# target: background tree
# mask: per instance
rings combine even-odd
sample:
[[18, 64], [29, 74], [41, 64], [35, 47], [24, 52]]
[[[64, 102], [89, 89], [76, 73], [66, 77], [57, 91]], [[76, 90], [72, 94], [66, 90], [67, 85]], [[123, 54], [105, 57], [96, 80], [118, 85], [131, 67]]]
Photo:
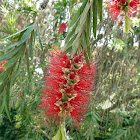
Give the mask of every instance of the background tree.
[[[6, 70], [0, 71], [0, 139], [8, 140], [17, 139], [51, 139], [56, 133], [59, 127], [53, 122], [47, 123], [41, 115], [43, 113], [38, 108], [40, 97], [44, 82], [44, 77], [48, 63], [47, 58], [50, 54], [51, 46], [60, 46], [68, 52], [69, 52], [72, 58], [76, 52], [84, 51], [87, 63], [95, 59], [97, 66], [96, 81], [92, 102], [90, 106], [91, 109], [84, 120], [82, 125], [77, 128], [73, 125], [71, 120], [69, 117], [66, 124], [67, 133], [71, 139], [78, 140], [93, 140], [91, 139], [100, 140], [110, 139], [113, 140], [140, 140], [140, 55], [140, 23], [139, 19], [140, 13], [137, 11], [137, 18], [133, 18], [133, 22], [134, 26], [132, 26], [133, 31], [127, 34], [123, 32], [123, 26], [109, 18], [106, 1], [98, 0], [81, 0], [77, 1], [73, 0], [60, 0], [53, 2], [46, 0], [42, 2], [34, 0], [30, 1], [22, 0], [13, 1], [1, 0], [0, 25], [0, 63], [7, 60], [7, 63], [2, 66]], [[67, 25], [66, 32], [58, 33], [61, 23], [65, 23]]]

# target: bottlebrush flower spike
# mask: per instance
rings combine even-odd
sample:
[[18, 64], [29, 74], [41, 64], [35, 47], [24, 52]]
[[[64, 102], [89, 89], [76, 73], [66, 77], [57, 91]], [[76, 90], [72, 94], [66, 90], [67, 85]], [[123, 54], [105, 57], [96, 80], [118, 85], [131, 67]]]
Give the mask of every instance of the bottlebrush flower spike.
[[63, 35], [66, 31], [66, 28], [67, 24], [63, 22], [62, 22], [59, 28], [58, 33], [63, 33]]
[[4, 66], [3, 65], [7, 63], [7, 60], [6, 60], [2, 62], [0, 62], [0, 73], [5, 70]]
[[83, 57], [83, 55], [78, 56], [74, 56], [73, 60], [67, 55], [62, 55], [63, 51], [55, 51], [57, 52], [52, 52], [53, 54], [49, 59], [49, 65], [46, 73], [45, 80], [45, 86], [43, 89], [43, 95], [41, 101], [40, 108], [44, 110], [45, 110], [45, 116], [47, 116], [47, 119], [50, 120], [55, 119], [53, 120], [63, 121], [70, 115], [74, 123], [74, 124], [78, 125], [84, 118], [84, 115], [87, 111], [91, 96], [90, 94], [93, 90], [94, 86], [95, 71], [96, 67], [95, 64], [96, 63], [90, 64], [90, 68]]
[[140, 9], [139, 3], [140, 5], [140, 0], [108, 0], [108, 4], [107, 8], [109, 12], [109, 14], [112, 18], [113, 20], [117, 20], [121, 21], [125, 16], [126, 14], [128, 17], [132, 17], [136, 16], [136, 13], [140, 10], [139, 7]]

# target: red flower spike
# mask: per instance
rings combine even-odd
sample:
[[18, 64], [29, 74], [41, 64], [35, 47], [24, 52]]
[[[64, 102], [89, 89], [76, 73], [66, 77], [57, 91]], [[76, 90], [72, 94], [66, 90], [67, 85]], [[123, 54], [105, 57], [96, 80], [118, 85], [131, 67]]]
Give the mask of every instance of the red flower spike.
[[0, 73], [5, 70], [4, 66], [3, 65], [7, 63], [7, 60], [6, 60], [2, 62], [0, 62]]
[[21, 30], [22, 29], [21, 25], [18, 25], [18, 29]]
[[75, 125], [77, 125], [82, 122], [82, 119], [84, 119], [84, 115], [87, 111], [91, 96], [89, 93], [93, 92], [95, 74], [95, 70], [96, 68], [94, 63], [89, 65], [91, 66], [89, 68], [85, 60], [82, 55], [76, 56], [72, 59], [67, 55], [61, 55], [64, 53], [61, 51], [56, 50], [58, 51], [52, 52], [52, 57], [49, 57], [49, 65], [46, 73], [45, 80], [45, 84], [42, 93], [43, 93], [41, 101], [40, 108], [45, 111], [45, 115], [49, 121], [50, 120], [54, 119], [55, 120], [61, 121], [69, 115], [70, 115]]
[[58, 33], [63, 33], [63, 35], [66, 31], [66, 28], [67, 24], [63, 22], [62, 22], [59, 28]]
[[125, 16], [125, 12], [129, 17], [133, 17], [137, 15], [135, 14], [139, 11], [140, 5], [139, 7], [140, 1], [140, 0], [108, 0], [108, 4], [107, 8], [109, 12], [109, 14], [112, 18], [114, 20], [120, 21], [119, 22], [123, 20]]
[[5, 68], [4, 67], [0, 67], [0, 72], [5, 70]]

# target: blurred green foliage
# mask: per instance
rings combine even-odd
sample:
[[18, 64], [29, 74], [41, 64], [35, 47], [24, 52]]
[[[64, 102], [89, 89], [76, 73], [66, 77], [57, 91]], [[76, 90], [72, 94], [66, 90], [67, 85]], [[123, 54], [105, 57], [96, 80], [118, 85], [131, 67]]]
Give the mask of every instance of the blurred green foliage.
[[[66, 127], [68, 138], [75, 140], [140, 140], [140, 58], [140, 22], [138, 18], [134, 27], [133, 26], [134, 33], [124, 34], [121, 26], [116, 26], [107, 16], [105, 6], [107, 5], [103, 2], [103, 17], [101, 16], [101, 12], [98, 8], [98, 13], [96, 11], [86, 10], [89, 12], [86, 17], [85, 23], [79, 22], [85, 6], [86, 5], [80, 6], [88, 1], [84, 0], [80, 0], [76, 2], [75, 0], [60, 0], [49, 3], [44, 0], [41, 4], [36, 0], [30, 1], [32, 0], [2, 1], [0, 8], [0, 61], [7, 60], [9, 62], [5, 65], [6, 71], [0, 72], [0, 140], [44, 140], [51, 139], [56, 133], [58, 129], [58, 125], [53, 122], [48, 123], [42, 115], [42, 112], [39, 108], [41, 92], [44, 82], [44, 77], [48, 63], [47, 56], [48, 56], [52, 46], [61, 46], [65, 48], [67, 45], [72, 47], [73, 54], [76, 51], [72, 44], [75, 37], [80, 31], [82, 35], [82, 40], [80, 44], [87, 47], [87, 60], [90, 61], [95, 60], [97, 67], [95, 86], [89, 112], [85, 115], [85, 119], [82, 125], [77, 127], [73, 125], [71, 118], [66, 119]], [[67, 23], [68, 27], [66, 34], [58, 34], [58, 30], [61, 22]], [[90, 28], [95, 25], [95, 28]], [[97, 20], [97, 13], [99, 17]], [[66, 44], [64, 46], [64, 40]]]

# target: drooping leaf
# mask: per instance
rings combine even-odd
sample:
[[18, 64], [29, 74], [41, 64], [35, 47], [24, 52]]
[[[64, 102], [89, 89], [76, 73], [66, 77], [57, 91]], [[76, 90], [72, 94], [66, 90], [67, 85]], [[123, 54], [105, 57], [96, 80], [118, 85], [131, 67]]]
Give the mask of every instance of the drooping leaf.
[[11, 45], [3, 48], [3, 49], [0, 50], [3, 51], [4, 51], [12, 48], [16, 46], [18, 44], [16, 43], [15, 43]]
[[9, 39], [10, 38], [26, 30], [29, 28], [30, 28], [34, 25], [29, 25], [31, 26], [28, 26], [25, 28], [9, 36], [2, 39], [3, 40]]
[[68, 140], [66, 134], [66, 133], [64, 129], [63, 124], [61, 124], [57, 133], [52, 139], [53, 140]]
[[97, 8], [98, 4], [97, 6], [97, 0], [93, 0], [93, 29], [94, 37], [96, 37], [97, 23], [97, 14], [98, 6]]
[[35, 28], [35, 24], [33, 24], [29, 27], [31, 28], [29, 28], [24, 32], [19, 41], [17, 41], [17, 46], [19, 46], [20, 45], [28, 39], [30, 34], [34, 29]]
[[132, 28], [131, 29], [132, 22], [130, 18], [126, 15], [125, 16], [125, 21], [124, 32], [128, 33], [131, 32], [129, 31], [134, 32]]
[[[33, 59], [33, 45], [32, 47], [33, 43], [33, 39], [34, 31], [32, 31], [29, 44], [29, 53], [32, 59]], [[25, 51], [28, 52], [28, 50]]]
[[80, 7], [71, 20], [69, 27], [69, 28], [73, 26], [73, 24], [75, 24], [78, 19], [83, 11], [88, 1], [89, 0], [84, 0], [81, 7]]
[[19, 47], [9, 52], [8, 53], [1, 56], [0, 57], [0, 62], [5, 61], [3, 60], [7, 60], [11, 58], [18, 53], [21, 48]]
[[102, 20], [102, 14], [103, 4], [103, 0], [98, 0], [97, 3], [98, 3], [97, 8], [98, 6], [97, 10], [98, 8], [98, 15], [101, 22]]
[[[6, 96], [4, 96], [0, 107], [0, 115], [3, 111], [6, 103]], [[5, 92], [2, 93], [5, 94]]]

